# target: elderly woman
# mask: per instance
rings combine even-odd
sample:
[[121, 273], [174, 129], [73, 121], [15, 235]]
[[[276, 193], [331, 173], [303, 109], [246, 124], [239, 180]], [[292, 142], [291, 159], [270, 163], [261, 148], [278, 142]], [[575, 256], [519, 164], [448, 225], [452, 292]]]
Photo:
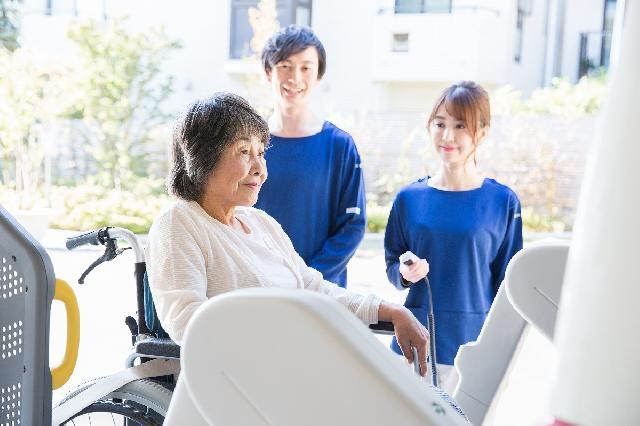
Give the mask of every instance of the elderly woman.
[[172, 339], [180, 343], [189, 320], [198, 307], [210, 298], [231, 290], [249, 287], [275, 287], [316, 291], [336, 299], [366, 324], [389, 320], [394, 324], [397, 339], [408, 361], [413, 362], [411, 347], [418, 349], [421, 373], [425, 375], [428, 333], [409, 311], [402, 306], [385, 302], [372, 295], [364, 296], [346, 290], [324, 280], [319, 272], [307, 266], [294, 249], [290, 240], [277, 222], [263, 211], [254, 208], [261, 186], [268, 177], [264, 154], [269, 138], [268, 125], [243, 98], [227, 93], [217, 93], [210, 98], [193, 102], [178, 121], [171, 145], [172, 165], [168, 180], [168, 189], [178, 200], [156, 218], [149, 233], [147, 249], [147, 265], [151, 288], [160, 321]]

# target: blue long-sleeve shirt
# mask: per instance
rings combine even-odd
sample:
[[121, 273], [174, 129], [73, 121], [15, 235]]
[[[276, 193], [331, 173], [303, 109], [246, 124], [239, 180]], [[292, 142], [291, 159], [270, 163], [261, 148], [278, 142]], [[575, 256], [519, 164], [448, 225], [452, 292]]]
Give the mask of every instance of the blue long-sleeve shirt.
[[365, 212], [365, 193], [360, 158], [351, 135], [326, 121], [319, 133], [306, 137], [286, 138], [271, 135], [271, 146], [266, 153], [268, 177], [261, 189], [256, 207], [265, 211], [278, 221], [290, 238], [296, 250], [308, 265], [320, 271], [325, 279], [346, 288], [347, 282], [346, 266], [364, 236], [366, 223]]
[[[385, 234], [385, 257], [388, 279], [400, 289], [404, 289], [399, 269], [399, 256], [408, 250], [427, 260], [429, 267], [428, 277], [432, 291], [436, 340], [436, 355], [438, 363], [451, 365], [460, 345], [476, 340], [495, 296], [504, 277], [506, 266], [514, 254], [522, 248], [522, 228], [520, 204], [515, 192], [492, 179], [485, 179], [480, 188], [466, 191], [446, 191], [427, 186], [427, 178], [423, 178], [403, 188], [398, 194], [393, 204]], [[410, 286], [405, 304], [423, 324], [427, 325], [428, 303], [426, 285], [422, 281]], [[400, 349], [394, 339], [391, 347], [400, 354]]]

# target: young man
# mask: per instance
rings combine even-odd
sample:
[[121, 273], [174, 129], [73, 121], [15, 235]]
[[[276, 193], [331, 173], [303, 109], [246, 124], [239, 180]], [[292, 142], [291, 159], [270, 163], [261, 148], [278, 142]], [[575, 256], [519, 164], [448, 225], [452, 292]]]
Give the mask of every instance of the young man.
[[322, 44], [310, 28], [289, 26], [274, 34], [266, 43], [262, 53], [262, 63], [272, 90], [275, 111], [269, 120], [271, 147], [266, 154], [269, 176], [262, 189], [256, 207], [264, 210], [279, 222], [292, 241], [296, 250], [308, 265], [320, 271], [325, 279], [346, 288], [347, 282], [346, 266], [364, 235], [366, 223], [364, 185], [359, 155], [352, 137], [331, 123], [315, 116], [310, 107], [310, 98], [315, 87], [324, 75], [326, 67], [326, 54]]

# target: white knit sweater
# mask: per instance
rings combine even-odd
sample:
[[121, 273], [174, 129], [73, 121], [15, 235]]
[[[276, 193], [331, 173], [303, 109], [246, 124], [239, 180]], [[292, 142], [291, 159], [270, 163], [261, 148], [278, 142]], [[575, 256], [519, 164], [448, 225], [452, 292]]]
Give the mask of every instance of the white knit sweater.
[[319, 272], [307, 266], [295, 251], [291, 242], [278, 223], [263, 211], [252, 208], [236, 208], [236, 217], [250, 229], [253, 235], [249, 235], [223, 224], [210, 216], [195, 202], [177, 201], [157, 217], [152, 226], [148, 238], [146, 252], [147, 269], [152, 293], [161, 324], [175, 342], [180, 344], [188, 321], [199, 306], [209, 298], [236, 289], [250, 287], [282, 287], [306, 289], [329, 295], [344, 305], [366, 324], [377, 323], [380, 299], [372, 295], [364, 296], [346, 290], [324, 280]]

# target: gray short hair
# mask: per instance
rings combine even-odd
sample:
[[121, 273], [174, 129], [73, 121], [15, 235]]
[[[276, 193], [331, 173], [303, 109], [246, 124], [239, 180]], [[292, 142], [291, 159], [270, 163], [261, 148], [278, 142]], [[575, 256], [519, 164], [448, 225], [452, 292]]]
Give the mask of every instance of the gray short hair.
[[266, 146], [269, 140], [269, 132], [267, 123], [250, 105], [246, 100], [235, 94], [224, 92], [217, 92], [208, 98], [196, 101], [189, 105], [176, 122], [170, 148], [171, 166], [167, 181], [167, 187], [170, 194], [186, 200], [199, 201], [203, 195], [205, 185], [210, 174], [214, 170], [224, 151], [240, 138], [259, 137]]

